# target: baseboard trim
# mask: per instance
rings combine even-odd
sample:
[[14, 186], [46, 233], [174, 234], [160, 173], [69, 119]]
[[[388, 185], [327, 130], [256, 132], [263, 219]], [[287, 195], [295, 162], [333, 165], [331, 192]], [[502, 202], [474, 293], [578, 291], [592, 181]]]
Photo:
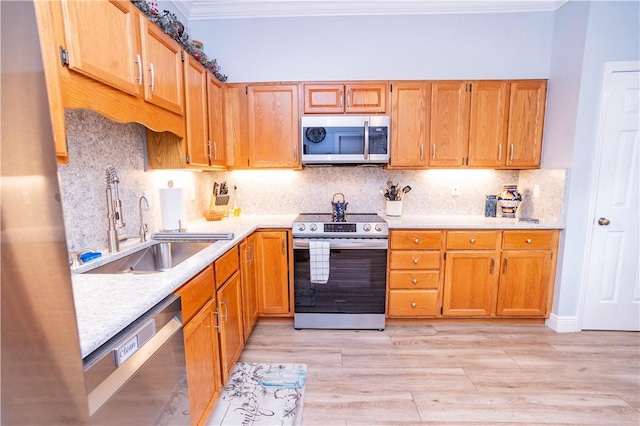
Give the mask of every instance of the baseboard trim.
[[581, 331], [578, 324], [578, 318], [574, 316], [569, 316], [561, 317], [557, 315], [552, 313], [549, 318], [545, 321], [545, 325], [551, 329], [559, 333], [579, 332]]

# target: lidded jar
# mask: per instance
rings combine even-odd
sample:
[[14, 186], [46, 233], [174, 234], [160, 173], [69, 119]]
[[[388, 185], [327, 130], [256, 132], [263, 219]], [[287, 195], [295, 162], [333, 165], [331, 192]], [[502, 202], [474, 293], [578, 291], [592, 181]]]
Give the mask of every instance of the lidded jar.
[[497, 195], [498, 206], [502, 212], [502, 217], [507, 218], [515, 218], [516, 211], [519, 205], [522, 200], [522, 196], [517, 190], [517, 184], [504, 184], [502, 189]]

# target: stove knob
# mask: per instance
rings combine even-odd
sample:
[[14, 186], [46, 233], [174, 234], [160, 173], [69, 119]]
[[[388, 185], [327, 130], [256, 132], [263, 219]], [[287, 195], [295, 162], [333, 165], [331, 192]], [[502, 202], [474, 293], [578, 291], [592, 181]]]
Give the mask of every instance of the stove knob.
[[310, 224], [309, 226], [309, 230], [311, 231], [315, 231], [317, 228], [316, 224]]
[[305, 224], [299, 224], [297, 229], [299, 230], [297, 231], [304, 231], [305, 229]]
[[383, 231], [383, 226], [380, 224], [376, 224], [375, 226], [375, 230], [379, 232]]
[[363, 229], [365, 232], [369, 232], [371, 229], [371, 225], [369, 224], [365, 224], [363, 225]]

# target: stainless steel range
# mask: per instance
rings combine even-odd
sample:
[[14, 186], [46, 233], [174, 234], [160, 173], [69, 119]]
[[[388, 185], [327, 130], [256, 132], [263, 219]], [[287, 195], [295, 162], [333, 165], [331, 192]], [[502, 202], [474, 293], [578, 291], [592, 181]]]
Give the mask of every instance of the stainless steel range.
[[295, 303], [294, 324], [295, 329], [310, 328], [341, 329], [374, 329], [383, 330], [385, 326], [386, 276], [388, 237], [388, 224], [376, 213], [347, 213], [335, 220], [337, 216], [330, 214], [305, 214], [298, 215], [293, 225], [294, 265], [294, 299]]

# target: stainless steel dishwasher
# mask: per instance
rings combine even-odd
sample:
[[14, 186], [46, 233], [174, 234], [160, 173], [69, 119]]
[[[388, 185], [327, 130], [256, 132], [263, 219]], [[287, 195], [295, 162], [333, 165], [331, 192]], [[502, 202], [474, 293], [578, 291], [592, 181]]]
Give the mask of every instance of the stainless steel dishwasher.
[[180, 296], [174, 295], [169, 296], [84, 359], [84, 372], [88, 395], [89, 412], [91, 425], [127, 425], [190, 424], [187, 393], [186, 369]]

